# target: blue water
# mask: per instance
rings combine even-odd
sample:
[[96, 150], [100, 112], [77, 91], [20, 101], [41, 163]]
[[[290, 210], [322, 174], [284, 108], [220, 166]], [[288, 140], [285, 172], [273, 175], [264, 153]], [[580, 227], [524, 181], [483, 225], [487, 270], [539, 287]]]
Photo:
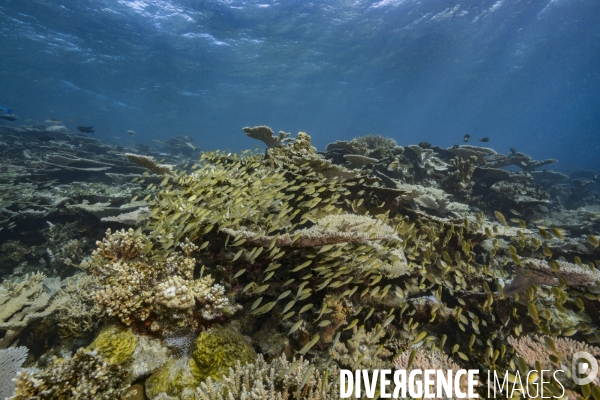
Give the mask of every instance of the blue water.
[[[488, 145], [503, 153], [514, 147], [537, 158], [559, 158], [558, 169], [584, 168], [597, 170], [600, 147], [600, 3], [596, 0], [538, 0], [448, 1], [434, 0], [330, 1], [308, 2], [304, 1], [28, 0], [1, 0], [0, 5], [0, 103], [13, 109], [20, 120], [4, 124], [26, 124], [53, 118], [62, 120], [72, 129], [77, 125], [93, 125], [99, 138], [118, 143], [145, 142], [181, 134], [192, 135], [201, 148], [251, 149], [256, 143], [242, 134], [241, 127], [266, 124], [277, 130], [308, 132], [319, 149], [331, 141], [372, 133], [395, 138], [401, 145], [428, 141], [436, 145], [452, 146], [468, 132], [475, 139], [485, 136], [492, 138]], [[139, 133], [132, 138], [126, 132], [129, 128]]]

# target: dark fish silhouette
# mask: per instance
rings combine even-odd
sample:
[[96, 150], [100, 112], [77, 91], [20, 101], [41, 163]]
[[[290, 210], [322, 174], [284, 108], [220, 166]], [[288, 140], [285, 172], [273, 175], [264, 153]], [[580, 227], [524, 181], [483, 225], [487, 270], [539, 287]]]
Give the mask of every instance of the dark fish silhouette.
[[489, 142], [490, 140], [490, 138], [488, 137], [485, 137], [478, 139], [482, 142]]
[[469, 142], [471, 136], [469, 135], [471, 134], [465, 134], [463, 140], [465, 142]]
[[94, 133], [93, 126], [85, 127], [87, 126], [77, 126], [76, 129], [83, 133]]
[[0, 119], [2, 119], [10, 121], [14, 121], [17, 119], [13, 116], [9, 115], [3, 115], [5, 116], [0, 116]]
[[514, 148], [510, 148], [510, 150], [512, 154], [516, 154], [517, 150]]
[[427, 142], [420, 142], [419, 145], [419, 147], [426, 149], [427, 149], [431, 148], [431, 144]]

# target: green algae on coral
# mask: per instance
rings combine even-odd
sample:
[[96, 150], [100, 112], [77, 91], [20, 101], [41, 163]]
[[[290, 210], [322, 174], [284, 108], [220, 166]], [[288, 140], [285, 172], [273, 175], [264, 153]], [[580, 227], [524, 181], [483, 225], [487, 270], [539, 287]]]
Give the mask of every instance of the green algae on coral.
[[230, 368], [235, 366], [238, 361], [242, 365], [253, 362], [256, 356], [255, 352], [242, 335], [232, 329], [222, 328], [214, 328], [208, 331], [202, 332], [197, 338], [192, 356], [193, 363], [190, 361], [190, 366], [194, 375], [201, 381], [205, 380], [209, 377], [215, 380], [220, 380], [223, 375], [227, 374]]
[[173, 398], [182, 400], [195, 399], [194, 393], [199, 384], [209, 378], [215, 381], [220, 381], [236, 364], [243, 365], [254, 362], [256, 355], [253, 349], [247, 342], [242, 335], [229, 328], [212, 328], [211, 330], [201, 333], [196, 340], [195, 348], [190, 358], [185, 357], [170, 361], [147, 379], [145, 384], [146, 394], [149, 398], [156, 398], [163, 393]]
[[121, 364], [128, 360], [133, 354], [137, 344], [138, 339], [129, 328], [112, 325], [103, 329], [92, 343], [88, 347], [88, 349], [97, 351], [108, 362], [112, 364]]
[[195, 377], [191, 371], [191, 364], [194, 362], [193, 359], [183, 358], [171, 360], [148, 378], [145, 382], [145, 391], [147, 396], [151, 399], [157, 398], [164, 394], [178, 400], [189, 400], [194, 399], [194, 390], [200, 384], [200, 380]]

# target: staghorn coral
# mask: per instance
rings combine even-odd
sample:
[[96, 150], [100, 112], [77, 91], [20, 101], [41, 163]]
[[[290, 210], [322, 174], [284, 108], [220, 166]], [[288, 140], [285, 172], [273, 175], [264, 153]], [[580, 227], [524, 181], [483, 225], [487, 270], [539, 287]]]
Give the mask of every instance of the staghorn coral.
[[[513, 337], [509, 337], [507, 341], [515, 350], [518, 355], [524, 359], [526, 364], [533, 369], [539, 368], [540, 364], [543, 369], [548, 369], [553, 370], [559, 367], [567, 372], [567, 377], [576, 372], [571, 370], [573, 365], [573, 355], [578, 352], [586, 352], [600, 361], [600, 348], [588, 344], [588, 343], [576, 341], [568, 338], [557, 338], [551, 339], [554, 344], [554, 349], [550, 348], [546, 343], [547, 337], [539, 335], [530, 335], [532, 336]], [[600, 386], [600, 377], [597, 377], [593, 382], [596, 386]], [[548, 357], [549, 349], [557, 358]]]
[[3, 283], [0, 289], [0, 332], [3, 331], [3, 335], [0, 339], [0, 349], [8, 347], [17, 340], [20, 332], [33, 322], [51, 315], [67, 300], [63, 297], [55, 297], [56, 293], [60, 285], [60, 278], [47, 278], [41, 273], [36, 274], [27, 275], [21, 280], [15, 282]]
[[98, 278], [85, 274], [81, 273], [65, 279], [62, 287], [57, 294], [57, 298], [64, 298], [53, 317], [59, 328], [59, 333], [61, 337], [81, 337], [85, 336], [94, 330], [104, 315], [104, 313], [95, 302], [93, 293], [99, 284]]
[[127, 384], [126, 371], [123, 367], [108, 363], [96, 352], [81, 348], [70, 359], [54, 359], [44, 370], [22, 370], [18, 375], [15, 382], [16, 389], [15, 394], [9, 400], [40, 400], [44, 399], [53, 400], [65, 399], [82, 400], [94, 399], [111, 400], [121, 398], [125, 395]]
[[274, 148], [284, 146], [288, 142], [294, 140], [289, 137], [291, 133], [280, 131], [276, 137], [271, 127], [265, 126], [256, 126], [254, 127], [244, 127], [243, 130], [248, 137], [259, 140], [263, 142], [267, 145], [267, 148]]
[[452, 188], [461, 191], [470, 191], [475, 183], [472, 180], [473, 174], [476, 168], [475, 164], [477, 160], [476, 156], [472, 156], [467, 159], [462, 158], [458, 156], [450, 160], [450, 164], [454, 167], [454, 171], [448, 174], [449, 180], [448, 185]]
[[100, 278], [101, 283], [107, 282], [94, 292], [94, 297], [98, 306], [110, 316], [115, 316], [128, 326], [135, 321], [144, 321], [150, 316], [154, 299], [154, 290], [150, 287], [146, 287], [149, 279], [156, 280], [158, 275], [158, 266], [154, 263], [148, 265], [143, 262], [118, 262], [107, 264], [98, 272], [102, 274]]
[[[493, 293], [496, 281], [507, 278], [504, 266], [509, 240], [523, 257], [540, 257], [533, 248], [535, 233], [529, 229], [502, 226], [489, 222], [489, 210], [514, 208], [530, 228], [533, 221], [555, 211], [549, 207], [515, 207], [513, 192], [504, 197], [488, 188], [501, 180], [520, 183], [509, 187], [517, 193], [532, 182], [526, 175], [478, 166], [473, 174], [474, 190], [468, 204], [451, 201], [456, 193], [446, 185], [455, 169], [449, 168], [453, 153], [434, 147], [436, 155], [418, 169], [412, 151], [392, 162], [394, 151], [372, 153], [366, 148], [365, 155], [381, 160], [375, 171], [347, 171], [334, 165], [352, 150], [337, 148], [332, 163], [318, 157], [307, 136], [301, 135], [297, 143], [269, 150], [267, 159], [250, 154], [204, 153], [199, 163], [159, 190], [149, 206], [148, 240], [144, 239], [139, 253], [130, 259], [93, 257], [89, 263], [105, 289], [125, 290], [124, 297], [139, 298], [149, 292], [147, 320], [132, 319], [133, 329], [162, 337], [177, 358], [158, 374], [167, 387], [164, 394], [152, 390], [153, 398], [192, 398], [199, 381], [193, 373], [191, 353], [197, 333], [226, 318], [259, 350], [274, 357], [299, 351], [314, 364], [314, 372], [322, 373], [330, 342], [351, 343], [367, 331], [377, 337], [376, 345], [365, 341], [351, 344], [353, 355], [363, 347], [369, 350], [363, 359], [372, 360], [398, 349], [458, 348], [468, 367], [508, 369], [511, 356], [502, 349], [506, 346], [505, 332], [557, 331], [581, 335], [591, 342], [597, 339], [597, 288], [590, 285], [529, 288], [524, 295], [501, 299]], [[193, 289], [194, 305], [187, 308], [171, 308], [158, 302], [159, 289], [174, 287], [169, 280]], [[595, 260], [593, 250], [548, 240], [544, 245], [557, 257], [581, 257], [584, 264]], [[368, 215], [362, 225], [341, 227], [350, 235], [334, 235], [333, 217], [346, 214], [358, 218]], [[381, 176], [387, 162], [387, 173], [398, 163], [409, 165], [410, 173]], [[536, 306], [542, 323], [532, 325], [528, 305]], [[399, 189], [399, 179], [414, 179], [414, 191]], [[369, 224], [378, 224], [389, 233], [377, 239]], [[238, 309], [237, 302], [247, 311], [232, 315], [222, 310], [230, 305]], [[592, 234], [592, 217], [576, 236]], [[529, 204], [541, 198], [538, 191], [527, 191]], [[330, 234], [341, 242], [310, 241]], [[492, 157], [483, 155], [483, 165], [493, 165]], [[222, 386], [216, 386], [214, 395], [226, 396]], [[256, 386], [253, 393], [265, 397], [267, 392]], [[360, 360], [346, 355], [350, 367]], [[557, 310], [563, 298], [565, 311]], [[316, 235], [305, 241], [306, 232]], [[557, 221], [542, 223], [557, 227]], [[496, 352], [502, 355], [490, 362]], [[143, 374], [155, 371], [149, 366]]]
[[383, 348], [379, 343], [384, 333], [375, 329], [375, 328], [367, 333], [362, 326], [359, 330], [354, 330], [354, 336], [344, 342], [338, 342], [332, 352], [333, 359], [345, 368], [356, 369], [386, 369], [392, 366], [391, 360], [392, 354], [388, 349]]
[[[397, 370], [406, 370], [407, 374], [414, 370], [433, 370], [452, 371], [454, 376], [462, 368], [444, 353], [437, 350], [417, 350], [411, 365], [409, 367], [409, 362], [411, 351], [407, 350], [402, 353], [394, 359], [394, 365]], [[464, 393], [468, 393], [468, 384], [466, 375], [462, 375], [460, 382], [460, 390]], [[445, 397], [440, 398], [445, 400]], [[440, 397], [433, 397], [437, 399]]]
[[78, 223], [67, 223], [63, 225], [47, 222], [49, 229], [47, 235], [47, 242], [46, 252], [50, 259], [50, 266], [54, 268], [75, 267], [82, 261], [84, 252], [87, 246], [88, 241], [85, 237], [76, 239], [71, 237], [86, 230]]
[[[328, 380], [321, 371], [302, 358], [288, 362], [284, 354], [267, 364], [262, 356], [258, 355], [254, 363], [243, 366], [239, 361], [222, 380], [219, 385], [209, 378], [206, 382], [202, 382], [196, 393], [196, 400], [215, 400], [236, 399], [259, 400], [291, 400], [295, 399], [316, 400], [331, 400], [339, 398], [339, 389], [334, 378]], [[329, 376], [336, 377], [339, 370], [334, 366], [329, 372]]]
[[0, 251], [6, 254], [8, 258], [14, 261], [19, 261], [23, 260], [23, 258], [32, 253], [32, 249], [23, 246], [21, 242], [17, 240], [9, 240], [0, 247]]

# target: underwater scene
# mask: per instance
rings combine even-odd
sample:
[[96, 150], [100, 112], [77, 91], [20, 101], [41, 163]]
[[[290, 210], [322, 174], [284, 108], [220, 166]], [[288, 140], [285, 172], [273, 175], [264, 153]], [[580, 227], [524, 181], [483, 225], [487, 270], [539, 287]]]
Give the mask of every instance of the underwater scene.
[[0, 323], [0, 399], [217, 400], [539, 398], [600, 400], [600, 184], [600, 3], [593, 0], [355, 0], [351, 1], [193, 0], [0, 0]]

